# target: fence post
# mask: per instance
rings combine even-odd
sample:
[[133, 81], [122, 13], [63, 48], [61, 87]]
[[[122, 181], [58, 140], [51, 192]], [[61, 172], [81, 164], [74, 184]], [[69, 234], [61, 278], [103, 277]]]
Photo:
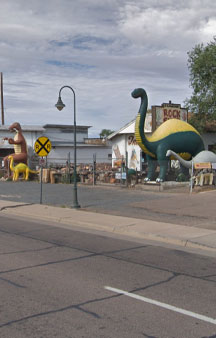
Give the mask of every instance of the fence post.
[[68, 154], [68, 162], [67, 160], [68, 164], [67, 172], [68, 180], [69, 185], [71, 182], [70, 167], [70, 151]]
[[94, 153], [93, 156], [93, 186], [96, 185], [96, 153]]
[[122, 175], [123, 171], [123, 158], [122, 156], [121, 165], [121, 175], [120, 184], [122, 187], [123, 183]]
[[126, 186], [127, 188], [129, 183], [128, 180], [129, 182], [128, 178], [129, 180], [128, 173], [128, 153], [126, 150], [126, 164], [125, 168], [126, 174]]
[[193, 159], [192, 162], [191, 174], [190, 187], [190, 193], [192, 193], [193, 187], [193, 174], [194, 170]]

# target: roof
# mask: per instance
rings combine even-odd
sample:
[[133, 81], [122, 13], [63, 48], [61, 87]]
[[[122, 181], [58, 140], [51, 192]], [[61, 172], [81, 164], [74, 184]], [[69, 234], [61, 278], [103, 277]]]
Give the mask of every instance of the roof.
[[[42, 132], [46, 130], [45, 129], [43, 126], [39, 125], [21, 125], [22, 130], [25, 131], [38, 131]], [[0, 127], [0, 131], [9, 131], [9, 129], [10, 125], [1, 125]]]
[[[38, 125], [22, 125], [21, 123], [21, 126], [22, 130], [26, 132], [29, 131], [36, 131], [43, 132], [50, 128], [58, 128], [62, 130], [72, 130], [74, 129], [74, 125], [70, 125], [52, 124]], [[76, 129], [79, 130], [84, 130], [84, 131], [91, 127], [92, 126], [86, 126], [76, 125]], [[0, 125], [0, 131], [8, 131], [11, 124], [9, 125]]]
[[[45, 124], [43, 127], [47, 129], [48, 128], [53, 128], [68, 129], [72, 129], [74, 128], [74, 124], [70, 125], [54, 124]], [[91, 126], [76, 125], [76, 128], [80, 130], [82, 129], [85, 130], [91, 127]]]
[[[78, 142], [76, 144], [77, 147], [95, 148], [111, 148], [111, 146], [106, 144], [90, 144]], [[72, 147], [74, 146], [74, 142], [64, 141], [52, 141], [51, 139], [52, 147]]]
[[128, 123], [121, 128], [117, 131], [109, 135], [107, 138], [109, 140], [113, 139], [116, 135], [121, 134], [129, 134], [134, 133], [135, 125], [135, 120], [137, 119], [134, 119]]

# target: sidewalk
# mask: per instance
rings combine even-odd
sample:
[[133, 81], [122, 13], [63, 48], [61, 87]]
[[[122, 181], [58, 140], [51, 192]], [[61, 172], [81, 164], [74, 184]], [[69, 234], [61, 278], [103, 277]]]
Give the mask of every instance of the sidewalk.
[[189, 248], [196, 248], [208, 250], [216, 252], [216, 225], [210, 229], [206, 228], [180, 225], [173, 224], [129, 217], [116, 216], [105, 214], [90, 212], [80, 209], [72, 209], [36, 204], [29, 204], [0, 200], [0, 215], [22, 217], [34, 220], [40, 220], [52, 222], [56, 224], [60, 227], [72, 228], [74, 225], [83, 228], [88, 228], [105, 232], [124, 235], [136, 238], [150, 240], [177, 245]]

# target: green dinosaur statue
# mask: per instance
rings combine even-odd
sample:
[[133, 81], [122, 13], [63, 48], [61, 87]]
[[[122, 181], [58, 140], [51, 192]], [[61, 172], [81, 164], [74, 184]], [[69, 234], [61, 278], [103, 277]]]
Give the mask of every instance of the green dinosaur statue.
[[144, 133], [144, 128], [146, 113], [148, 105], [148, 98], [145, 90], [141, 88], [136, 88], [131, 94], [133, 98], [141, 98], [141, 102], [135, 125], [135, 136], [138, 144], [141, 148], [143, 152], [147, 154], [148, 168], [148, 174], [145, 181], [151, 181], [154, 179], [156, 167], [158, 162], [160, 166], [160, 171], [159, 176], [156, 181], [161, 182], [165, 180], [169, 160], [166, 154], [168, 150], [174, 151], [185, 160], [189, 160], [204, 149], [204, 144], [200, 135], [196, 129], [186, 122], [176, 119], [171, 119], [166, 121], [157, 128], [151, 136], [147, 137]]
[[29, 172], [30, 173], [38, 174], [39, 172], [40, 171], [35, 171], [30, 169], [27, 165], [23, 163], [18, 163], [15, 167], [14, 165], [14, 161], [13, 156], [8, 156], [8, 158], [10, 161], [10, 169], [13, 173], [13, 181], [17, 181], [20, 173], [23, 173], [23, 178], [26, 180], [28, 180], [29, 176]]

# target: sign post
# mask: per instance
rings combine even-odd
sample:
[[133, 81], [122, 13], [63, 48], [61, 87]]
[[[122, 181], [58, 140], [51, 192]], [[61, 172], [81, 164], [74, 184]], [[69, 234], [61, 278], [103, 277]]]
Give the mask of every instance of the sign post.
[[41, 157], [40, 161], [39, 161], [41, 173], [40, 174], [40, 204], [42, 204], [42, 189], [43, 173], [43, 169], [45, 162], [44, 157], [46, 157], [49, 153], [52, 147], [50, 140], [46, 137], [42, 136], [37, 139], [34, 145], [34, 149], [36, 154]]

